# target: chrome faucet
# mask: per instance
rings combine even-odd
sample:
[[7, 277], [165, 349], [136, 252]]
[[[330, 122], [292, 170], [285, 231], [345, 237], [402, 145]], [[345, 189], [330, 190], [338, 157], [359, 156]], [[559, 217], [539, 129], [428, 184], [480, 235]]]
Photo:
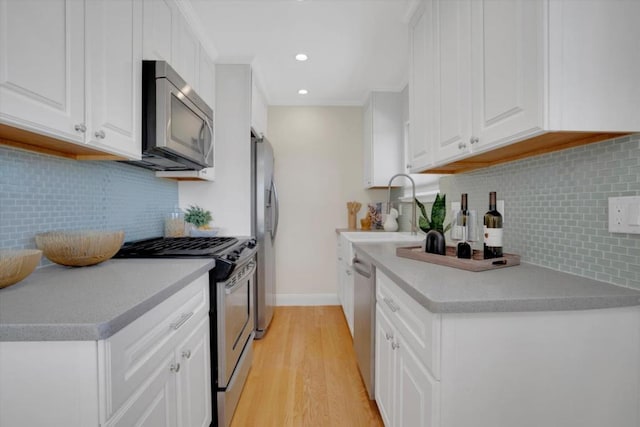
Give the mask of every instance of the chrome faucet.
[[407, 178], [411, 181], [412, 189], [412, 208], [411, 231], [412, 236], [417, 234], [416, 219], [415, 184], [414, 180], [408, 174], [400, 173], [391, 177], [388, 183], [387, 214], [390, 214], [391, 204], [390, 205], [391, 191], [391, 185], [393, 180], [398, 177], [403, 176]]

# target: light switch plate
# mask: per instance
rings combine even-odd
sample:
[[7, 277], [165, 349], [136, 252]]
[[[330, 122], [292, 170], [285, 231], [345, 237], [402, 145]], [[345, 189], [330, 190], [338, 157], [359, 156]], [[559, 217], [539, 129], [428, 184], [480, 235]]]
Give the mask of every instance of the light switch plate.
[[612, 233], [623, 233], [640, 234], [640, 196], [630, 196], [626, 197], [612, 197], [608, 199], [608, 231]]

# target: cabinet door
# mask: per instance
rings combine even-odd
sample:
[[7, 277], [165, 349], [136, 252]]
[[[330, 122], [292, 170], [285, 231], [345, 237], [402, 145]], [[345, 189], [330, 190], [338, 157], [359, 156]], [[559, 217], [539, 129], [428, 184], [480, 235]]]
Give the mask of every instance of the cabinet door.
[[66, 140], [83, 143], [84, 135], [82, 128], [84, 121], [84, 2], [70, 0], [0, 0], [0, 122]]
[[[215, 105], [215, 66], [212, 60], [200, 45], [199, 64], [199, 81], [198, 86], [199, 88], [198, 93], [207, 104], [213, 109]], [[215, 111], [214, 113], [214, 119], [215, 117]]]
[[212, 402], [210, 358], [209, 316], [204, 316], [196, 328], [178, 348], [176, 359], [180, 365], [178, 394], [179, 408], [179, 427], [209, 427], [212, 417]]
[[173, 353], [168, 355], [145, 383], [127, 403], [107, 422], [106, 427], [177, 427], [177, 408], [176, 391], [178, 370]]
[[537, 0], [495, 0], [481, 2], [472, 1], [472, 63], [473, 135], [480, 140], [471, 149], [482, 151], [487, 148], [500, 146], [539, 132], [543, 125], [544, 59], [544, 42], [543, 1]]
[[395, 331], [386, 315], [379, 305], [376, 305], [375, 348], [375, 396], [376, 402], [385, 425], [389, 427], [396, 424], [390, 423], [393, 419], [394, 384], [395, 372], [395, 351], [392, 347]]
[[371, 97], [372, 103], [372, 128], [371, 175], [374, 187], [387, 186], [390, 178], [396, 174], [403, 172], [402, 157], [402, 98], [400, 92], [374, 92]]
[[471, 133], [471, 41], [470, 37], [471, 27], [470, 15], [471, 9], [471, 0], [459, 1], [436, 0], [433, 3], [435, 38], [435, 71], [436, 81], [435, 88], [436, 98], [434, 137], [434, 159], [436, 163], [446, 161], [463, 156], [469, 152]]
[[141, 110], [142, 4], [136, 0], [96, 0], [87, 3], [86, 48], [87, 90], [86, 98], [87, 136], [88, 143], [104, 151], [124, 156], [130, 159], [141, 159]]
[[163, 60], [171, 64], [173, 63], [172, 48], [175, 35], [176, 20], [177, 10], [173, 0], [144, 0], [143, 5], [143, 58], [150, 60]]
[[199, 93], [198, 80], [198, 75], [199, 67], [198, 60], [200, 44], [196, 36], [191, 32], [190, 27], [185, 18], [180, 13], [176, 17], [176, 31], [173, 43], [173, 66], [177, 73], [184, 79], [187, 84], [192, 86]]
[[411, 172], [420, 172], [432, 164], [432, 160], [430, 148], [433, 138], [433, 106], [434, 92], [433, 57], [434, 53], [432, 23], [432, 7], [431, 2], [423, 1], [410, 24], [410, 63], [409, 104], [411, 125], [409, 129], [410, 163], [408, 167]]
[[399, 337], [395, 340], [398, 347], [394, 350], [397, 354], [396, 370], [395, 416], [394, 425], [406, 427], [433, 427], [439, 425], [439, 384], [430, 374], [424, 364]]

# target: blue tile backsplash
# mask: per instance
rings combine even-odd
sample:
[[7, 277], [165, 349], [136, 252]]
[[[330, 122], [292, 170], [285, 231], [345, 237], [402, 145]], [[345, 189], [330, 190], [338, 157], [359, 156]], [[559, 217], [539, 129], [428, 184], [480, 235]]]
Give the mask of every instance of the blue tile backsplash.
[[35, 248], [35, 233], [56, 230], [98, 229], [103, 230], [124, 230], [127, 241], [163, 235], [164, 216], [178, 204], [178, 187], [175, 181], [156, 178], [153, 172], [138, 167], [111, 161], [76, 161], [0, 146], [0, 248]]
[[505, 201], [504, 235], [504, 251], [520, 254], [523, 261], [594, 279], [640, 289], [640, 234], [608, 233], [608, 197], [640, 195], [640, 133], [629, 136], [539, 156], [468, 173], [443, 177], [440, 181], [440, 192], [446, 194], [448, 203], [460, 200], [460, 193], [467, 192], [469, 209], [477, 209], [481, 216], [487, 210], [489, 191], [497, 191], [498, 199]]

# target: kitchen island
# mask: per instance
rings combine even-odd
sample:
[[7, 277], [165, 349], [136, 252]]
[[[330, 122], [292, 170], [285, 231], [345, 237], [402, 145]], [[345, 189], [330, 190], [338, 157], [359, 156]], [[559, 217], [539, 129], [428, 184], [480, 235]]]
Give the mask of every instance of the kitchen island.
[[209, 272], [215, 261], [210, 259], [113, 259], [92, 267], [71, 268], [54, 265], [41, 268], [21, 282], [0, 291], [0, 423], [3, 427], [44, 426], [67, 427], [153, 425], [208, 425], [211, 420], [211, 380], [209, 332]]
[[386, 426], [495, 427], [597, 427], [602, 426], [637, 427], [640, 423], [640, 291], [616, 286], [527, 264], [484, 272], [471, 272], [399, 257], [395, 253], [396, 247], [410, 245], [387, 243], [359, 243], [355, 245], [357, 257], [376, 265], [375, 352], [375, 398]]

